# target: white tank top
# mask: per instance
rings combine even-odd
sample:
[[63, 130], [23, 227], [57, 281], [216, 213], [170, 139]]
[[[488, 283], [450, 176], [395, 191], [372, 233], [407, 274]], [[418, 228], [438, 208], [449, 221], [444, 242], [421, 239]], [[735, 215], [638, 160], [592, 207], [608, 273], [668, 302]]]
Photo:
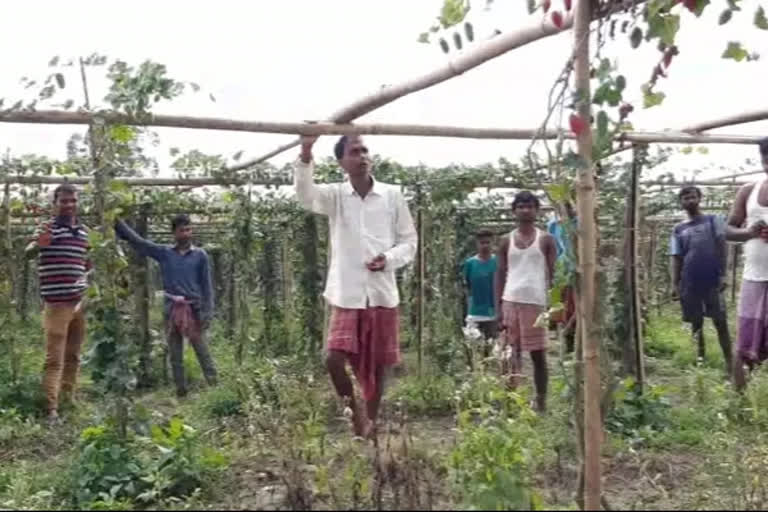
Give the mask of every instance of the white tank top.
[[[743, 279], [751, 281], [768, 281], [768, 243], [759, 238], [749, 240], [745, 243], [744, 252], [744, 266]], [[768, 223], [768, 207], [762, 206], [758, 203], [758, 198], [760, 190], [765, 180], [765, 179], [756, 183], [748, 198], [746, 208], [747, 215], [746, 226], [749, 227], [755, 222], [761, 219]]]
[[504, 301], [547, 306], [547, 267], [546, 258], [540, 247], [540, 230], [536, 229], [535, 238], [529, 247], [525, 249], [516, 248], [515, 239], [516, 229], [509, 236], [508, 265], [505, 285], [502, 297]]

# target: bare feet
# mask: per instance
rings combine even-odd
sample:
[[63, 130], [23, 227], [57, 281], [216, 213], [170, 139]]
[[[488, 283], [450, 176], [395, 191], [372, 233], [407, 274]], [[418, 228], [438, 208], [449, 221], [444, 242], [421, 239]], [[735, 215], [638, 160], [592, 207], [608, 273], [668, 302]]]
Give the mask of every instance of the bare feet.
[[53, 409], [54, 410], [49, 411], [47, 419], [49, 425], [52, 426], [56, 426], [61, 424], [61, 420], [58, 414], [57, 410]]

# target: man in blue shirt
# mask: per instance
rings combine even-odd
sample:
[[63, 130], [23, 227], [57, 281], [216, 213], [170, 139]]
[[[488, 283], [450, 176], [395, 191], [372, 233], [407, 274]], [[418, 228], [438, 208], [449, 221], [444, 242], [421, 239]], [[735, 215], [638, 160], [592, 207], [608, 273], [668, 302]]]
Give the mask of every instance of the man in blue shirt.
[[564, 310], [558, 315], [553, 315], [553, 321], [565, 325], [564, 338], [566, 342], [566, 349], [569, 353], [574, 351], [576, 326], [575, 315], [575, 300], [572, 283], [572, 279], [575, 274], [575, 257], [570, 242], [577, 225], [575, 209], [570, 201], [565, 201], [564, 206], [567, 217], [564, 221], [559, 215], [548, 223], [547, 230], [555, 240], [557, 258], [556, 262], [557, 272], [564, 272], [569, 281], [561, 289], [561, 300]]
[[118, 220], [115, 226], [116, 233], [121, 238], [128, 241], [135, 250], [157, 261], [160, 266], [165, 294], [164, 315], [172, 369], [178, 397], [186, 396], [187, 390], [184, 373], [183, 356], [183, 338], [186, 336], [195, 351], [204, 375], [209, 385], [215, 385], [217, 378], [215, 367], [207, 346], [204, 334], [210, 324], [213, 312], [213, 293], [209, 260], [207, 254], [203, 249], [193, 246], [191, 242], [192, 233], [190, 218], [186, 215], [178, 215], [172, 221], [171, 226], [175, 241], [175, 246], [160, 245], [141, 237], [122, 220]]
[[[462, 274], [469, 293], [468, 312], [466, 319], [467, 324], [475, 324], [481, 332], [486, 340], [495, 339], [497, 334], [497, 321], [494, 303], [494, 277], [496, 270], [497, 261], [492, 248], [493, 232], [486, 229], [476, 232], [477, 254], [464, 261], [462, 268]], [[487, 358], [490, 353], [490, 345], [486, 343], [484, 347], [484, 354]]]
[[725, 274], [727, 258], [724, 221], [712, 215], [702, 215], [699, 205], [702, 195], [700, 189], [694, 186], [686, 186], [679, 191], [679, 199], [682, 207], [688, 214], [688, 219], [675, 226], [670, 239], [670, 255], [672, 256], [673, 280], [675, 291], [681, 302], [683, 321], [691, 324], [693, 335], [698, 344], [698, 358], [705, 358], [705, 343], [703, 335], [703, 317], [711, 317], [716, 329], [726, 365], [726, 372], [730, 375], [731, 365], [731, 344], [726, 315], [726, 309], [722, 292], [725, 288]]

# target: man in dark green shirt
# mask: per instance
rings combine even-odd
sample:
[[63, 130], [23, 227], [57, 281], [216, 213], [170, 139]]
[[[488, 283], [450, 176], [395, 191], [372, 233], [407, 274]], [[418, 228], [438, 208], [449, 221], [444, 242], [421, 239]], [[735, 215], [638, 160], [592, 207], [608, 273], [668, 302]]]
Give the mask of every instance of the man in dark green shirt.
[[[484, 229], [477, 232], [476, 237], [478, 251], [476, 255], [469, 258], [463, 264], [463, 277], [469, 293], [468, 312], [466, 319], [467, 325], [475, 324], [486, 340], [495, 339], [497, 334], [497, 321], [494, 303], [494, 278], [497, 262], [496, 257], [493, 253], [492, 243], [494, 234], [490, 230]], [[486, 344], [484, 351], [487, 358], [490, 351], [490, 345]]]

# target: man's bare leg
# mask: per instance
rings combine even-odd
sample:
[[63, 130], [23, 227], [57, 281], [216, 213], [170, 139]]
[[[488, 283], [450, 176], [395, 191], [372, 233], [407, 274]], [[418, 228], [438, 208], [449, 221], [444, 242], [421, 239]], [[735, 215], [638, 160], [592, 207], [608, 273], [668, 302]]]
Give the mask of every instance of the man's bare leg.
[[732, 373], [733, 366], [732, 361], [732, 345], [728, 327], [727, 319], [724, 313], [713, 318], [713, 322], [717, 331], [719, 343], [723, 354], [726, 369], [726, 373], [729, 377]]
[[548, 383], [548, 370], [545, 350], [538, 350], [530, 352], [533, 365], [534, 381], [536, 396], [536, 410], [542, 413], [546, 411], [546, 402]]
[[692, 332], [695, 343], [696, 342], [698, 350], [697, 357], [704, 362], [706, 353], [706, 348], [703, 331], [703, 317], [695, 319], [692, 323]]
[[355, 400], [353, 384], [346, 370], [347, 354], [341, 351], [329, 350], [326, 360], [326, 366], [335, 389], [338, 396], [347, 401], [353, 412], [353, 422], [355, 435], [363, 435], [368, 423], [367, 419], [361, 413], [359, 405]]
[[367, 432], [362, 432], [363, 437], [375, 437], [379, 410], [381, 402], [385, 389], [387, 373], [387, 368], [383, 366], [379, 366], [376, 370], [376, 393], [372, 400], [366, 401], [366, 410], [369, 421]]

